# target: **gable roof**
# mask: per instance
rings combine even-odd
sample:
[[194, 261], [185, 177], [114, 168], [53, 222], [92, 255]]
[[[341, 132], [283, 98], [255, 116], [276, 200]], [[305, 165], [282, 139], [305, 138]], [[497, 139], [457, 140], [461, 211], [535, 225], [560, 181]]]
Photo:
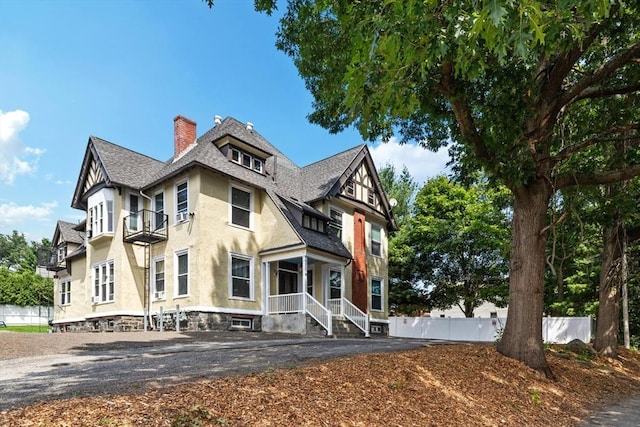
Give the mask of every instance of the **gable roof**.
[[86, 209], [86, 201], [84, 197], [87, 192], [98, 186], [122, 186], [135, 189], [140, 189], [153, 173], [160, 169], [165, 163], [97, 137], [90, 136], [72, 202], [72, 207], [80, 209]]
[[[389, 224], [394, 225], [390, 207], [382, 189], [367, 146], [362, 144], [301, 168], [251, 127], [231, 117], [227, 117], [203, 134], [178, 157], [162, 162], [94, 136], [90, 136], [71, 207], [86, 210], [86, 196], [97, 188], [121, 186], [144, 191], [164, 182], [195, 166], [199, 166], [268, 192], [304, 242], [311, 247], [350, 258], [350, 253], [337, 238], [302, 227], [300, 221], [296, 220], [298, 214], [305, 210], [314, 211], [316, 215], [324, 215], [309, 205], [313, 202], [339, 195], [343, 185], [352, 175], [357, 167], [364, 161], [371, 171], [385, 211], [381, 213], [390, 219]], [[262, 174], [229, 160], [215, 143], [227, 138], [232, 138], [267, 155]]]
[[77, 224], [64, 221], [58, 219], [56, 226], [53, 237], [52, 243], [55, 247], [59, 242], [75, 243], [81, 245], [82, 245], [84, 241], [84, 232], [78, 231], [74, 228], [78, 225]]

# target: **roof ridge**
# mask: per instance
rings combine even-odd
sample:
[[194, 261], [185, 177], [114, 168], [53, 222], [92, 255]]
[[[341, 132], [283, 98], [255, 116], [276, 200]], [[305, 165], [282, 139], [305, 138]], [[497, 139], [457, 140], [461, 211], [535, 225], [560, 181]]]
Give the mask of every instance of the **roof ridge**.
[[158, 162], [161, 163], [166, 163], [163, 161], [155, 158], [143, 153], [128, 148], [116, 143], [114, 143], [105, 139], [94, 135], [90, 135], [90, 139], [94, 140], [98, 140], [102, 142], [106, 143], [123, 150], [139, 155]]
[[335, 154], [316, 161], [307, 165], [304, 166], [300, 169], [303, 169], [331, 159], [346, 153], [350, 151], [358, 149], [359, 152], [363, 147], [366, 147], [366, 144], [360, 144], [347, 149]]

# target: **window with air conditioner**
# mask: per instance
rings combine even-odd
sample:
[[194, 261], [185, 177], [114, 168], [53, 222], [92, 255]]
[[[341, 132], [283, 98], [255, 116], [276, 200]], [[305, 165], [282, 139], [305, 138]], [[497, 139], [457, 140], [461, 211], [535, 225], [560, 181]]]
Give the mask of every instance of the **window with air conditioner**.
[[163, 257], [154, 259], [152, 265], [153, 289], [153, 299], [165, 299], [165, 261]]
[[185, 181], [180, 183], [175, 186], [176, 202], [176, 211], [175, 222], [178, 223], [182, 222], [187, 221], [188, 217], [188, 183], [189, 182]]

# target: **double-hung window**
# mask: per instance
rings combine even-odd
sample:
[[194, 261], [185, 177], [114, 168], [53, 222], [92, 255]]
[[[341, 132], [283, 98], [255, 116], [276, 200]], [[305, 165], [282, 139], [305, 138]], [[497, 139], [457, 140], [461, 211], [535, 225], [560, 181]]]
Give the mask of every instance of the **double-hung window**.
[[153, 299], [165, 299], [165, 263], [164, 258], [158, 258], [153, 261]]
[[176, 191], [176, 223], [179, 223], [188, 220], [188, 182], [186, 181], [176, 185], [175, 189]]
[[90, 196], [88, 200], [88, 226], [91, 232], [91, 237], [95, 237], [104, 233], [113, 233], [114, 229], [114, 189], [106, 188]]
[[241, 188], [236, 186], [231, 186], [230, 190], [231, 210], [230, 214], [231, 220], [231, 224], [246, 228], [251, 228], [251, 217], [253, 201], [253, 192], [245, 188]]
[[381, 231], [381, 227], [375, 224], [371, 224], [370, 247], [371, 255], [378, 256], [378, 257], [382, 256], [382, 246]]
[[252, 258], [247, 256], [235, 254], [230, 254], [230, 294], [232, 298], [253, 299], [253, 277]]
[[382, 279], [378, 278], [371, 278], [371, 311], [383, 311], [382, 294]]
[[330, 216], [331, 220], [329, 226], [330, 231], [340, 239], [342, 238], [342, 230], [343, 226], [342, 223], [342, 219], [343, 213], [339, 210], [334, 208], [330, 208]]
[[69, 280], [65, 280], [60, 283], [60, 305], [62, 306], [69, 305], [71, 302], [71, 281]]
[[155, 194], [153, 199], [154, 221], [154, 229], [157, 230], [162, 229], [166, 227], [165, 221], [164, 204], [164, 193], [160, 192]]
[[176, 284], [177, 284], [176, 293], [177, 296], [187, 296], [189, 292], [189, 269], [188, 250], [177, 251], [175, 256]]
[[93, 299], [93, 303], [114, 301], [115, 297], [115, 282], [114, 261], [110, 260], [93, 266], [93, 280], [94, 284]]

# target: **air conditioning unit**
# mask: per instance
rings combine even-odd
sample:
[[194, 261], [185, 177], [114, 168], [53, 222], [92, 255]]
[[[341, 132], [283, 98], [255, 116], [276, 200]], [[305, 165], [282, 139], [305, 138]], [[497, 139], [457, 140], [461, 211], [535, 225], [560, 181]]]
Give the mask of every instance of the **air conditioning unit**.
[[100, 302], [100, 297], [98, 296], [93, 296], [91, 300], [92, 302], [92, 304], [96, 304]]
[[154, 298], [157, 299], [164, 299], [165, 297], [165, 293], [164, 291], [160, 291], [158, 292], [154, 292]]
[[188, 213], [186, 212], [181, 212], [176, 214], [176, 222], [182, 222], [187, 221], [188, 217]]

